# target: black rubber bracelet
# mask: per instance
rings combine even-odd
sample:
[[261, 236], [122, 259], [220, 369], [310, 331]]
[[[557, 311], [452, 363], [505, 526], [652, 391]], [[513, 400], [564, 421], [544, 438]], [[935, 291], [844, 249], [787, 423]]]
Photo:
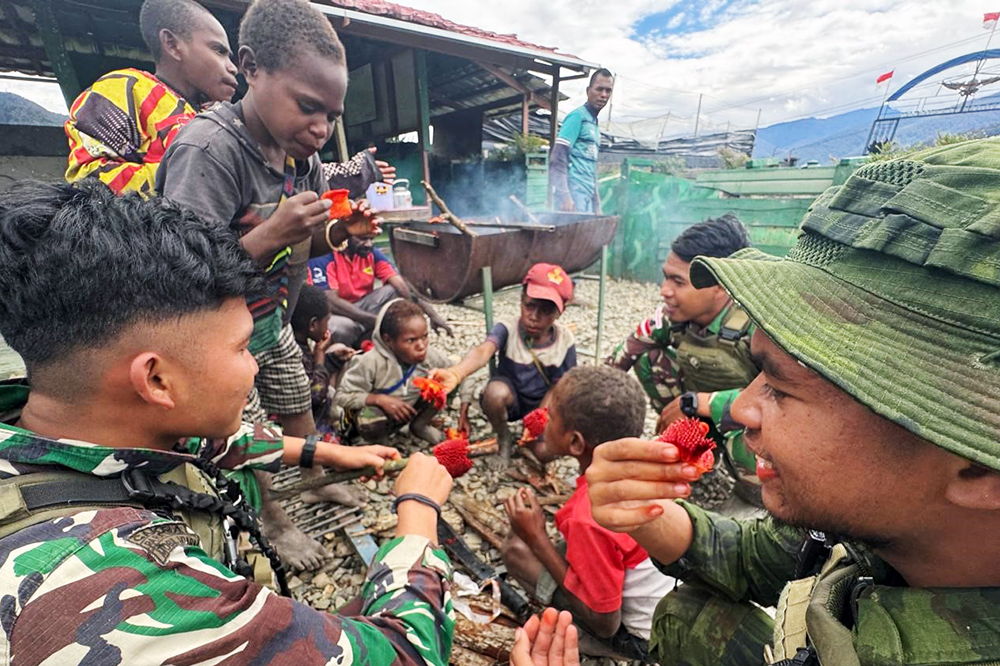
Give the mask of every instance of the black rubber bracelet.
[[317, 434], [310, 434], [306, 439], [301, 451], [298, 467], [308, 469], [314, 467], [314, 457], [316, 452], [317, 444], [321, 437]]
[[397, 513], [398, 506], [402, 501], [412, 500], [421, 503], [434, 509], [439, 519], [441, 515], [441, 508], [439, 504], [427, 496], [415, 493], [406, 493], [399, 496], [392, 502], [391, 509], [393, 513]]

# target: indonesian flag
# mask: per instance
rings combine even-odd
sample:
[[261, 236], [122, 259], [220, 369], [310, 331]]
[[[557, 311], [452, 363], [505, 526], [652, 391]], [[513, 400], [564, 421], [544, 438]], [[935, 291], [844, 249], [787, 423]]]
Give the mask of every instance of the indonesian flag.
[[893, 70], [879, 76], [876, 81], [876, 85], [880, 85], [890, 80], [893, 76], [895, 70]]
[[1000, 12], [994, 12], [990, 13], [985, 13], [983, 21], [983, 28], [989, 30], [993, 30], [1000, 19]]

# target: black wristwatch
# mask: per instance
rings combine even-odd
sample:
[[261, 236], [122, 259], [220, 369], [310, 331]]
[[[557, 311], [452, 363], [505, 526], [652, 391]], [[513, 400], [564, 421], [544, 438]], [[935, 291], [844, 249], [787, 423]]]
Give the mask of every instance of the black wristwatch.
[[688, 417], [698, 417], [698, 398], [696, 392], [686, 392], [679, 397], [680, 403], [680, 409], [683, 414]]
[[314, 458], [316, 451], [317, 443], [321, 438], [320, 434], [313, 433], [306, 437], [305, 442], [300, 453], [299, 467], [307, 469], [312, 468], [314, 464]]

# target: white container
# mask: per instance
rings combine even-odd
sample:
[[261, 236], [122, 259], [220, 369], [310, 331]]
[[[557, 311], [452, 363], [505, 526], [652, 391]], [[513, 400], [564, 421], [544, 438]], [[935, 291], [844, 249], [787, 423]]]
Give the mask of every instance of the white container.
[[394, 209], [394, 197], [392, 185], [382, 182], [376, 182], [369, 185], [366, 191], [366, 198], [371, 208], [377, 211], [386, 211]]
[[412, 208], [412, 195], [409, 189], [409, 183], [408, 179], [403, 178], [401, 179], [396, 179], [393, 184], [393, 190], [394, 208], [399, 209]]

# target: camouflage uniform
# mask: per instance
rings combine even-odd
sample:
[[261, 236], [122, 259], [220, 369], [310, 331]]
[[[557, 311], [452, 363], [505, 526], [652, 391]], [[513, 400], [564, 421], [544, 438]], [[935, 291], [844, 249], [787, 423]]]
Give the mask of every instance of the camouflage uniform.
[[[1000, 661], [1000, 588], [912, 588], [901, 585], [898, 575], [859, 545], [841, 544], [815, 563], [820, 566], [803, 568], [802, 547], [808, 536], [805, 530], [780, 525], [769, 518], [734, 520], [680, 501], [691, 517], [694, 528], [692, 545], [681, 559], [668, 566], [655, 563], [664, 573], [686, 581], [661, 601], [655, 613], [649, 651], [661, 664], [755, 666], [793, 658], [806, 639], [818, 649], [821, 664], [867, 666], [898, 664], [985, 664]], [[806, 621], [791, 632], [782, 620], [807, 606]], [[775, 621], [759, 607], [776, 606], [779, 631], [775, 631]], [[773, 661], [765, 660], [765, 645], [773, 652]], [[843, 621], [853, 617], [853, 632]]]
[[[659, 305], [653, 315], [638, 326], [636, 331], [618, 345], [606, 363], [625, 371], [633, 369], [655, 409], [660, 411], [677, 396], [688, 391], [710, 392], [742, 388], [750, 382], [759, 370], [752, 362], [749, 351], [749, 341], [752, 327], [737, 305], [730, 303], [705, 328], [692, 323], [672, 324], [665, 314], [663, 304]], [[738, 318], [747, 323], [732, 329], [727, 325]]]
[[[727, 258], [695, 258], [689, 275], [695, 287], [724, 286], [777, 346], [881, 417], [994, 474], [1000, 471], [1000, 214], [1000, 138], [936, 147], [905, 158], [864, 165], [841, 186], [830, 189], [814, 202], [803, 221], [798, 242], [783, 260], [746, 248]], [[693, 524], [693, 542], [682, 558], [661, 570], [686, 582], [660, 602], [655, 615], [650, 647], [664, 665], [753, 664], [867, 666], [1000, 663], [1000, 587], [912, 587], [884, 561], [850, 541], [821, 546], [816, 534], [778, 525], [769, 519], [732, 520], [681, 502]], [[756, 606], [776, 606], [774, 622]]]
[[[135, 507], [109, 506], [39, 522], [0, 539], [0, 664], [252, 664], [447, 664], [454, 621], [447, 589], [450, 566], [445, 554], [420, 536], [399, 537], [381, 546], [363, 588], [363, 617], [341, 617], [312, 609], [233, 573], [207, 554], [194, 532], [176, 516]], [[140, 449], [115, 449], [77, 441], [49, 439], [0, 423], [0, 479], [61, 469], [108, 479], [140, 466], [149, 475], [165, 476], [195, 459], [189, 452]], [[182, 446], [232, 470], [275, 469], [281, 460], [281, 440], [245, 429], [222, 444], [190, 439]], [[0, 511], [9, 516], [17, 510], [17, 489], [0, 483]], [[0, 395], [0, 414], [11, 412], [11, 391]], [[27, 397], [23, 389], [14, 389], [15, 399]]]

